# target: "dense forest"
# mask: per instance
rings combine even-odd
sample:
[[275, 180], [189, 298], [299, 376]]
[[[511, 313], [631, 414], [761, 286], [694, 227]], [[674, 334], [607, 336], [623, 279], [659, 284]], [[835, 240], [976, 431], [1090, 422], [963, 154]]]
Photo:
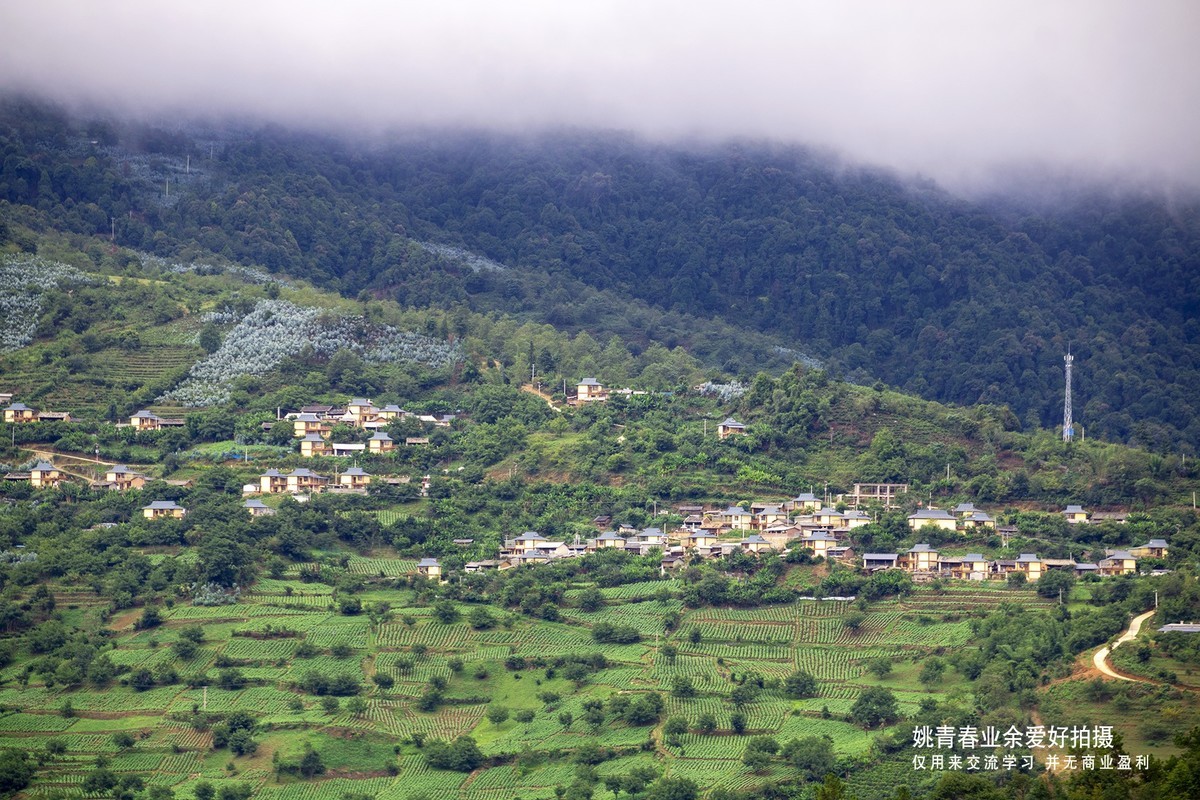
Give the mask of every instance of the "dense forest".
[[82, 120], [26, 100], [9, 100], [0, 111], [0, 200], [8, 202], [3, 238], [46, 227], [113, 235], [118, 243], [173, 258], [211, 254], [297, 275], [350, 296], [372, 294], [407, 304], [511, 311], [604, 341], [617, 334], [635, 350], [655, 343], [684, 349], [714, 369], [741, 376], [810, 356], [856, 381], [882, 380], [922, 396], [962, 404], [983, 402], [1010, 406], [1026, 428], [1051, 427], [1062, 417], [1062, 355], [1069, 346], [1076, 356], [1076, 418], [1089, 435], [1193, 454], [1200, 441], [1194, 386], [1200, 385], [1200, 245], [1195, 202], [1127, 194], [1092, 195], [1047, 213], [974, 204], [878, 171], [832, 163], [801, 149], [750, 142], [690, 147], [656, 145], [620, 135], [567, 132], [528, 139], [465, 133], [411, 134], [372, 144], [271, 129], [158, 128]]

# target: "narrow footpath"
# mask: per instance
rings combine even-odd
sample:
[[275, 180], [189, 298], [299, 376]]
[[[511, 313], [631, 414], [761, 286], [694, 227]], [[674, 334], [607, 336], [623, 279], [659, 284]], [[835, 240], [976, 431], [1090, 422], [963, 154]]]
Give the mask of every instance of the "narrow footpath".
[[[1120, 674], [1109, 666], [1108, 661], [1110, 650], [1109, 646], [1104, 646], [1095, 653], [1093, 660], [1095, 667], [1106, 676], [1116, 679], [1134, 682], [1151, 682], [1146, 680], [1130, 677]], [[1156, 613], [1152, 610], [1138, 616], [1133, 619], [1128, 630], [1113, 644], [1111, 649], [1115, 649], [1123, 643], [1133, 640], [1138, 634], [1143, 623]]]

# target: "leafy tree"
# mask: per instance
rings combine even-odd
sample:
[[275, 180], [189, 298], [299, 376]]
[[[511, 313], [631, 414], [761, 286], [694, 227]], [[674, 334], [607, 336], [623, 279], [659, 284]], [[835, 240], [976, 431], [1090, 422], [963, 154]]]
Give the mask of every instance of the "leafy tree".
[[862, 692], [852, 707], [850, 713], [851, 720], [867, 728], [873, 728], [879, 725], [889, 723], [897, 719], [899, 714], [897, 701], [893, 693], [889, 689], [882, 687], [869, 687]]
[[824, 736], [812, 736], [788, 741], [782, 748], [782, 755], [791, 765], [799, 771], [805, 780], [813, 781], [833, 771], [835, 764], [835, 757], [831, 738]]
[[299, 763], [299, 772], [305, 778], [311, 778], [326, 773], [326, 768], [319, 752], [306, 745], [306, 750]]
[[936, 657], [930, 657], [925, 662], [919, 674], [918, 679], [928, 689], [940, 681], [944, 673], [946, 667], [945, 662]]
[[817, 696], [818, 688], [816, 677], [803, 670], [797, 670], [786, 677], [783, 686], [784, 692], [787, 697], [799, 699]]
[[1057, 599], [1061, 595], [1064, 601], [1068, 598], [1075, 583], [1075, 576], [1066, 570], [1051, 570], [1044, 573], [1036, 583], [1036, 591], [1040, 596], [1050, 599]]
[[868, 669], [877, 678], [881, 680], [885, 679], [893, 671], [893, 665], [891, 659], [882, 656], [870, 660], [868, 663]]
[[454, 603], [448, 600], [441, 600], [434, 604], [433, 611], [435, 618], [440, 622], [444, 624], [451, 624], [458, 621], [460, 615], [458, 610]]
[[504, 706], [494, 704], [489, 706], [486, 715], [488, 721], [497, 726], [506, 721], [509, 717], [510, 713], [508, 708]]

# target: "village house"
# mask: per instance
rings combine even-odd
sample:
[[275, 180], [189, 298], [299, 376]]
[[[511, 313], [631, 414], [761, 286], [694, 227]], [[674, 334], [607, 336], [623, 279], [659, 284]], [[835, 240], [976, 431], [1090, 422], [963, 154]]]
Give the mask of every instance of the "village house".
[[1021, 553], [1014, 563], [1014, 569], [1025, 573], [1027, 577], [1028, 582], [1034, 582], [1039, 580], [1044, 570], [1044, 563], [1036, 554], [1028, 553]]
[[123, 465], [117, 465], [108, 469], [105, 475], [105, 483], [110, 488], [117, 491], [123, 491], [142, 488], [147, 481], [146, 476], [131, 470]]
[[820, 509], [823, 504], [822, 500], [811, 493], [803, 493], [783, 504], [786, 511], [793, 512], [811, 512]]
[[531, 531], [524, 533], [505, 543], [504, 550], [515, 555], [536, 551], [538, 545], [547, 542], [546, 538], [537, 533]]
[[1087, 524], [1089, 520], [1089, 513], [1083, 509], [1080, 505], [1068, 505], [1063, 512], [1067, 522], [1070, 524]]
[[759, 534], [755, 533], [743, 539], [738, 543], [742, 550], [749, 553], [759, 554], [771, 549], [770, 543]]
[[1136, 559], [1132, 553], [1122, 550], [1106, 550], [1106, 557], [1098, 562], [1099, 571], [1100, 575], [1117, 575], [1130, 574], [1136, 572]]
[[334, 457], [345, 457], [356, 456], [366, 451], [367, 447], [365, 443], [331, 443], [330, 448]]
[[700, 530], [686, 534], [681, 539], [681, 543], [685, 549], [706, 550], [716, 545], [718, 541], [718, 537], [712, 533], [704, 530]]
[[267, 505], [257, 498], [249, 498], [243, 504], [243, 508], [245, 508], [251, 517], [256, 517], [267, 516], [275, 514], [275, 510]]
[[4, 417], [4, 422], [8, 424], [15, 424], [37, 422], [38, 418], [36, 411], [22, 403], [17, 402], [8, 406], [3, 409]]
[[378, 411], [369, 399], [359, 398], [353, 398], [347, 406], [348, 421], [357, 426], [362, 427], [367, 423], [376, 421], [378, 418]]
[[341, 473], [338, 477], [338, 486], [343, 489], [356, 490], [365, 490], [370, 483], [371, 479], [369, 475], [360, 467], [354, 466]]
[[293, 494], [319, 492], [329, 483], [329, 478], [312, 472], [306, 468], [297, 468], [285, 476], [286, 482], [286, 491]]
[[260, 476], [259, 483], [259, 491], [264, 494], [283, 493], [288, 490], [288, 484], [287, 477], [281, 473], [276, 469], [273, 468], [268, 470]]
[[819, 556], [828, 559], [830, 558], [829, 551], [837, 546], [837, 539], [829, 533], [823, 532], [812, 532], [805, 536], [801, 541], [801, 546], [811, 551], [814, 556]]
[[597, 550], [608, 548], [617, 548], [621, 549], [625, 548], [626, 542], [626, 538], [612, 531], [608, 531], [601, 534], [592, 540], [592, 549]]
[[608, 392], [603, 385], [591, 377], [586, 377], [577, 384], [576, 391], [576, 402], [579, 404], [590, 402], [602, 402], [608, 400]]
[[501, 571], [511, 568], [512, 565], [510, 561], [503, 559], [487, 559], [485, 560], [467, 562], [464, 566], [464, 571], [468, 573], [491, 571]]
[[137, 431], [156, 431], [168, 427], [183, 427], [186, 421], [181, 418], [170, 419], [160, 417], [148, 410], [144, 409], [131, 416], [129, 425]]
[[428, 445], [431, 440], [427, 437], [405, 437], [405, 446], [421, 446]]
[[300, 453], [301, 457], [309, 458], [321, 456], [327, 456], [332, 454], [332, 447], [319, 433], [307, 433], [300, 442]]
[[409, 413], [395, 404], [390, 404], [378, 410], [378, 419], [389, 422], [396, 419], [403, 419]]
[[733, 418], [730, 417], [717, 425], [717, 434], [719, 439], [723, 440], [733, 435], [746, 435], [746, 426]]
[[436, 558], [427, 557], [420, 560], [417, 565], [417, 570], [418, 574], [429, 579], [441, 581], [442, 577], [442, 567]]
[[962, 524], [964, 529], [995, 529], [995, 520], [985, 512], [977, 510], [970, 515], [962, 519]]
[[854, 509], [849, 509], [842, 513], [842, 523], [841, 527], [846, 530], [851, 530], [866, 525], [871, 524], [872, 520], [870, 516], [864, 512]]
[[1169, 547], [1166, 540], [1159, 538], [1149, 540], [1146, 544], [1134, 547], [1128, 551], [1136, 558], [1152, 558], [1163, 559], [1167, 557]]
[[298, 438], [304, 438], [310, 435], [317, 435], [323, 437], [329, 436], [332, 430], [332, 423], [327, 419], [312, 412], [301, 412], [293, 418], [293, 435]]
[[907, 571], [915, 573], [920, 572], [936, 572], [938, 567], [938, 551], [934, 549], [927, 543], [917, 543], [899, 559], [899, 566]]
[[842, 527], [844, 520], [842, 513], [831, 507], [824, 507], [811, 514], [811, 520], [812, 524], [831, 529]]
[[381, 454], [391, 452], [395, 449], [395, 443], [387, 433], [383, 431], [377, 431], [367, 442], [369, 452], [373, 454]]
[[146, 519], [153, 520], [168, 518], [181, 519], [185, 516], [186, 510], [174, 501], [166, 500], [152, 501], [149, 505], [141, 508], [143, 515]]
[[760, 532], [761, 536], [769, 542], [773, 549], [783, 551], [791, 541], [802, 539], [805, 531], [798, 526], [785, 523], [780, 523], [767, 528]]
[[37, 422], [71, 422], [72, 418], [68, 412], [39, 411], [37, 417]]
[[1108, 523], [1117, 524], [1125, 524], [1129, 516], [1124, 512], [1108, 512], [1098, 511], [1091, 513], [1089, 523], [1094, 524]]
[[899, 563], [899, 555], [895, 553], [865, 553], [862, 557], [863, 565], [863, 569], [869, 572], [874, 572], [889, 569], [893, 569], [898, 568]]
[[957, 519], [945, 510], [930, 507], [925, 509], [920, 509], [907, 517], [908, 527], [913, 530], [918, 530], [928, 524], [944, 530], [951, 531], [957, 531]]
[[988, 561], [980, 554], [973, 553], [958, 557], [943, 557], [939, 559], [938, 571], [955, 579], [985, 580], [989, 573]]
[[47, 461], [39, 460], [31, 470], [29, 474], [30, 485], [34, 488], [53, 488], [59, 485], [66, 477], [55, 467]]
[[718, 518], [723, 525], [728, 526], [731, 530], [740, 531], [748, 531], [752, 530], [753, 524], [753, 515], [740, 506], [732, 506], [719, 513]]
[[954, 509], [953, 514], [958, 518], [964, 520], [968, 518], [979, 510], [970, 502], [959, 503]]
[[788, 514], [778, 505], [767, 505], [756, 509], [752, 506], [751, 510], [754, 515], [753, 520], [753, 525], [754, 529], [761, 531], [779, 523], [784, 523], [788, 522]]
[[644, 549], [655, 548], [653, 547], [666, 548], [669, 539], [661, 529], [655, 527], [648, 527], [643, 530], [634, 537], [632, 541]]

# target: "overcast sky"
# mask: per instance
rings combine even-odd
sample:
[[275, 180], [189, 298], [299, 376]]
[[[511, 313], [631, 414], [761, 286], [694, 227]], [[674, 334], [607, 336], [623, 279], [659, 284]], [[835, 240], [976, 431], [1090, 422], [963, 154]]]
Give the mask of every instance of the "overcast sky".
[[249, 113], [288, 122], [346, 122], [364, 130], [407, 124], [465, 124], [517, 129], [560, 124], [630, 130], [654, 136], [759, 136], [833, 148], [850, 158], [920, 173], [953, 184], [1000, 167], [1029, 162], [1200, 182], [1200, 0], [922, 0], [805, 2], [598, 0], [425, 0], [421, 2], [303, 2], [299, 0], [105, 0], [6, 0], [0, 4], [0, 86], [40, 89], [70, 101], [86, 99], [139, 110]]

